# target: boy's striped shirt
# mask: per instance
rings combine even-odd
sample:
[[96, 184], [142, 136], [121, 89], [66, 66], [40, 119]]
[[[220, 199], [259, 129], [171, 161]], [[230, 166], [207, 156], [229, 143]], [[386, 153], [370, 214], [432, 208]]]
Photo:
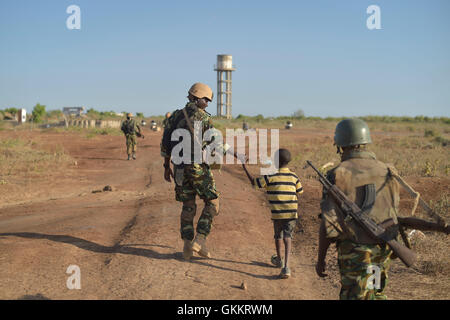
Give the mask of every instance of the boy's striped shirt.
[[287, 168], [280, 168], [278, 172], [272, 175], [265, 175], [254, 179], [256, 189], [265, 188], [269, 202], [272, 215], [272, 219], [285, 219], [298, 218], [297, 209], [298, 211], [298, 199], [297, 195], [303, 193], [303, 188], [297, 175]]

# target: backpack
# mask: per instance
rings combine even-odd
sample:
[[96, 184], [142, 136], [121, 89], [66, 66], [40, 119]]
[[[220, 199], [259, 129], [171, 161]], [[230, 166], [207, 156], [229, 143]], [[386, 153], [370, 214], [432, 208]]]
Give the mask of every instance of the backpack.
[[135, 130], [135, 128], [134, 121], [130, 120], [131, 121], [125, 121], [123, 124], [122, 129], [125, 134], [130, 134], [132, 135], [136, 133]]

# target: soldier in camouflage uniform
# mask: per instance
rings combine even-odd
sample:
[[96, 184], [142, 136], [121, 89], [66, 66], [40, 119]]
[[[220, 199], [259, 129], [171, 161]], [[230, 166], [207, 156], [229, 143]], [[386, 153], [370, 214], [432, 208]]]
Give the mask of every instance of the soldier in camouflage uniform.
[[[202, 137], [205, 132], [213, 127], [210, 114], [204, 111], [213, 98], [213, 92], [206, 84], [196, 83], [190, 88], [188, 97], [189, 101], [183, 109], [174, 111], [166, 120], [161, 147], [161, 154], [164, 158], [165, 180], [170, 181], [171, 175], [175, 181], [176, 200], [183, 203], [180, 222], [180, 231], [184, 244], [183, 255], [185, 260], [190, 260], [194, 252], [204, 257], [210, 258], [211, 254], [206, 247], [206, 237], [210, 234], [213, 218], [219, 214], [219, 196], [210, 166], [201, 159], [201, 163], [195, 163], [194, 154], [194, 147], [195, 139], [192, 134], [193, 121], [201, 122]], [[191, 139], [191, 153], [190, 162], [174, 166], [174, 172], [170, 167], [172, 147], [171, 136], [175, 129], [184, 129], [189, 131]], [[198, 221], [195, 236], [193, 223], [197, 207], [195, 200], [197, 195], [204, 201], [205, 206]], [[227, 151], [227, 146], [221, 146], [224, 155]], [[202, 148], [213, 140], [209, 142], [197, 142], [202, 144]], [[234, 153], [235, 158], [238, 155]]]
[[[341, 155], [341, 162], [338, 166], [327, 173], [327, 179], [341, 190], [363, 210], [369, 210], [370, 217], [377, 223], [385, 227], [392, 239], [398, 238], [398, 223], [399, 187], [397, 182], [390, 175], [387, 165], [377, 160], [374, 154], [366, 149], [366, 145], [371, 143], [369, 129], [364, 121], [357, 119], [347, 119], [342, 121], [337, 125], [334, 138], [338, 151]], [[392, 256], [392, 251], [386, 243], [381, 243], [369, 237], [365, 231], [351, 219], [345, 217], [338, 207], [324, 191], [321, 206], [322, 212], [319, 239], [318, 261], [316, 267], [316, 271], [319, 276], [324, 277], [326, 252], [331, 243], [336, 243], [341, 281], [340, 299], [387, 299], [383, 291], [387, 285], [388, 271]], [[371, 198], [367, 193], [373, 184], [375, 188]], [[371, 203], [367, 203], [369, 198], [373, 199]]]
[[126, 139], [127, 152], [128, 158], [127, 160], [131, 160], [131, 156], [135, 161], [136, 159], [137, 143], [137, 134], [141, 135], [141, 129], [134, 119], [132, 119], [133, 115], [132, 113], [128, 113], [127, 116], [127, 120], [122, 123], [121, 130], [124, 134]]

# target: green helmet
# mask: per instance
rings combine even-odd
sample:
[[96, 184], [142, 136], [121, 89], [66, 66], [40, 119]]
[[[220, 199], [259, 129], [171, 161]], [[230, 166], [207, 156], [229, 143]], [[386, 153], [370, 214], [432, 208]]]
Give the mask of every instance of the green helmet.
[[372, 142], [369, 129], [367, 125], [363, 120], [354, 118], [355, 119], [347, 119], [343, 120], [336, 125], [334, 140], [335, 144], [340, 147], [346, 147], [350, 146], [368, 144]]

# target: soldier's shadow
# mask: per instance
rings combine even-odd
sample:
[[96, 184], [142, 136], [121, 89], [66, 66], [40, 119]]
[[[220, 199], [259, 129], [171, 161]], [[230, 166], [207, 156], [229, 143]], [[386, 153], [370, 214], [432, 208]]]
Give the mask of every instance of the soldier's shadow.
[[129, 161], [125, 158], [127, 157], [121, 158], [109, 158], [93, 157], [82, 157], [84, 158], [80, 158], [78, 159], [87, 160], [96, 160], [113, 161]]
[[[23, 232], [19, 233], [0, 233], [0, 236], [13, 236], [32, 239], [46, 239], [51, 241], [60, 242], [73, 245], [81, 249], [99, 253], [103, 253], [112, 254], [116, 253], [127, 254], [157, 259], [171, 259], [180, 260], [182, 259], [182, 255], [178, 253], [172, 253], [166, 254], [157, 252], [150, 249], [140, 248], [124, 245], [104, 246], [90, 241], [75, 237], [66, 235], [56, 235]], [[162, 246], [156, 245], [146, 245], [149, 246]]]
[[[183, 257], [181, 252], [165, 253], [160, 253], [150, 249], [134, 247], [137, 246], [149, 246], [169, 248], [173, 249], [174, 248], [162, 245], [150, 244], [138, 244], [124, 245], [104, 246], [91, 241], [67, 235], [55, 235], [35, 233], [25, 232], [19, 232], [17, 233], [0, 233], [0, 237], [11, 236], [32, 239], [44, 239], [73, 245], [81, 249], [98, 253], [115, 254], [126, 254], [156, 259], [176, 260], [183, 261]], [[191, 261], [201, 265], [222, 270], [241, 273], [256, 278], [273, 280], [279, 278], [275, 275], [261, 275], [212, 264], [201, 258], [194, 257]], [[214, 261], [267, 267], [272, 267], [271, 265], [259, 262], [253, 261], [251, 263], [220, 259], [208, 259]]]

